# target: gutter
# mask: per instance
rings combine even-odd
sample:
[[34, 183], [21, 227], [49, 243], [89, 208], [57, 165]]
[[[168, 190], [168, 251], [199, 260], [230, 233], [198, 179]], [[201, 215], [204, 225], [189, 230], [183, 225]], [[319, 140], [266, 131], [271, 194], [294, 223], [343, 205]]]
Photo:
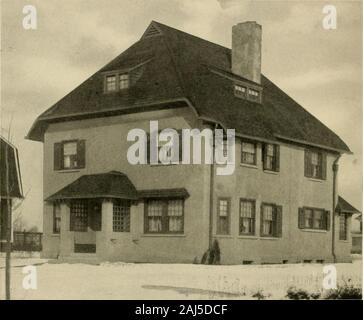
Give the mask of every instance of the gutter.
[[332, 250], [333, 262], [336, 263], [335, 243], [335, 210], [337, 203], [336, 204], [337, 194], [337, 178], [339, 166], [338, 163], [341, 156], [342, 155], [338, 155], [333, 164], [333, 198], [332, 217]]
[[[213, 138], [212, 146], [213, 160], [211, 165], [210, 176], [210, 203], [209, 222], [209, 249], [213, 248], [212, 247], [213, 239], [213, 222], [214, 202], [214, 179], [215, 173], [214, 175], [215, 169], [215, 163], [214, 159], [215, 151], [215, 145], [214, 140]], [[219, 124], [215, 124], [213, 129], [216, 129], [218, 125]]]

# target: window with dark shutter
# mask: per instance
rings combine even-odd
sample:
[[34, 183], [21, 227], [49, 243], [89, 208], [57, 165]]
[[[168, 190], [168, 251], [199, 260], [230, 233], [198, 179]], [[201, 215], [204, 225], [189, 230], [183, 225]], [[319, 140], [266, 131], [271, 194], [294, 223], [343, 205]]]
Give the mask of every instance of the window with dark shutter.
[[263, 237], [282, 237], [282, 207], [274, 204], [269, 204], [263, 203], [261, 206], [260, 219], [261, 217], [260, 228], [260, 235]]
[[80, 169], [85, 168], [86, 161], [85, 150], [85, 140], [73, 140], [71, 141], [65, 141], [59, 142], [54, 144], [54, 170], [61, 170]]
[[304, 175], [307, 177], [317, 179], [326, 179], [326, 164], [327, 160], [326, 153], [320, 151], [309, 149], [305, 149], [304, 162]]
[[278, 145], [272, 144], [264, 144], [263, 147], [263, 169], [265, 170], [278, 172], [280, 169], [280, 150]]
[[325, 230], [329, 230], [330, 226], [330, 212], [323, 209], [307, 207], [302, 207], [304, 208], [299, 208], [298, 215], [298, 227], [301, 229], [306, 229]]

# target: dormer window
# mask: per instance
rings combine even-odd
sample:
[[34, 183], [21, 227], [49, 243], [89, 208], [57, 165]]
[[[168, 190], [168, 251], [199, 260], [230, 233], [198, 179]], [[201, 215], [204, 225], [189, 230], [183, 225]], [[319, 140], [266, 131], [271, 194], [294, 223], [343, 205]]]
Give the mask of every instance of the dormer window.
[[243, 86], [239, 85], [235, 85], [235, 93], [236, 95], [245, 97], [247, 88]]
[[126, 72], [125, 74], [120, 74], [119, 77], [119, 84], [120, 90], [127, 89], [129, 86], [129, 76]]
[[129, 88], [129, 74], [127, 73], [116, 73], [114, 74], [109, 74], [105, 76], [105, 84], [104, 89], [106, 93], [113, 92], [126, 89]]
[[106, 76], [106, 90], [107, 92], [111, 92], [116, 91], [116, 75], [108, 75], [110, 76]]
[[258, 91], [253, 89], [249, 89], [248, 92], [249, 96], [258, 97], [259, 96], [259, 92]]
[[234, 84], [234, 92], [235, 96], [241, 98], [255, 102], [261, 102], [261, 96], [262, 88], [258, 87], [257, 85], [253, 85], [246, 82], [247, 83], [242, 83]]

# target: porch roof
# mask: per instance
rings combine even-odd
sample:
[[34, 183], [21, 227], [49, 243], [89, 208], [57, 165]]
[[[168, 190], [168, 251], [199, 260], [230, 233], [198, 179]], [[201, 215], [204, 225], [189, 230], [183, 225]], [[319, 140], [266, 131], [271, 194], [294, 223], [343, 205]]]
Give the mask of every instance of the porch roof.
[[343, 198], [340, 196], [339, 195], [338, 200], [337, 209], [339, 212], [352, 214], [359, 213], [360, 213], [360, 211], [354, 207], [348, 202]]
[[110, 171], [112, 172], [98, 174], [84, 175], [57, 192], [46, 199], [46, 201], [50, 201], [70, 199], [104, 198], [114, 198], [135, 200], [138, 199], [138, 194], [136, 188], [126, 175], [117, 171]]

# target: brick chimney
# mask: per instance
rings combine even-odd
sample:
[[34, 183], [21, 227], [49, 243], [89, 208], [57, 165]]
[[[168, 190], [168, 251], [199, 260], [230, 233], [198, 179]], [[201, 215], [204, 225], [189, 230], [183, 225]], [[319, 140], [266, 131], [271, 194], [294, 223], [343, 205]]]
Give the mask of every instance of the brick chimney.
[[261, 49], [262, 27], [254, 21], [248, 21], [232, 26], [232, 72], [254, 82], [260, 84], [261, 80]]

